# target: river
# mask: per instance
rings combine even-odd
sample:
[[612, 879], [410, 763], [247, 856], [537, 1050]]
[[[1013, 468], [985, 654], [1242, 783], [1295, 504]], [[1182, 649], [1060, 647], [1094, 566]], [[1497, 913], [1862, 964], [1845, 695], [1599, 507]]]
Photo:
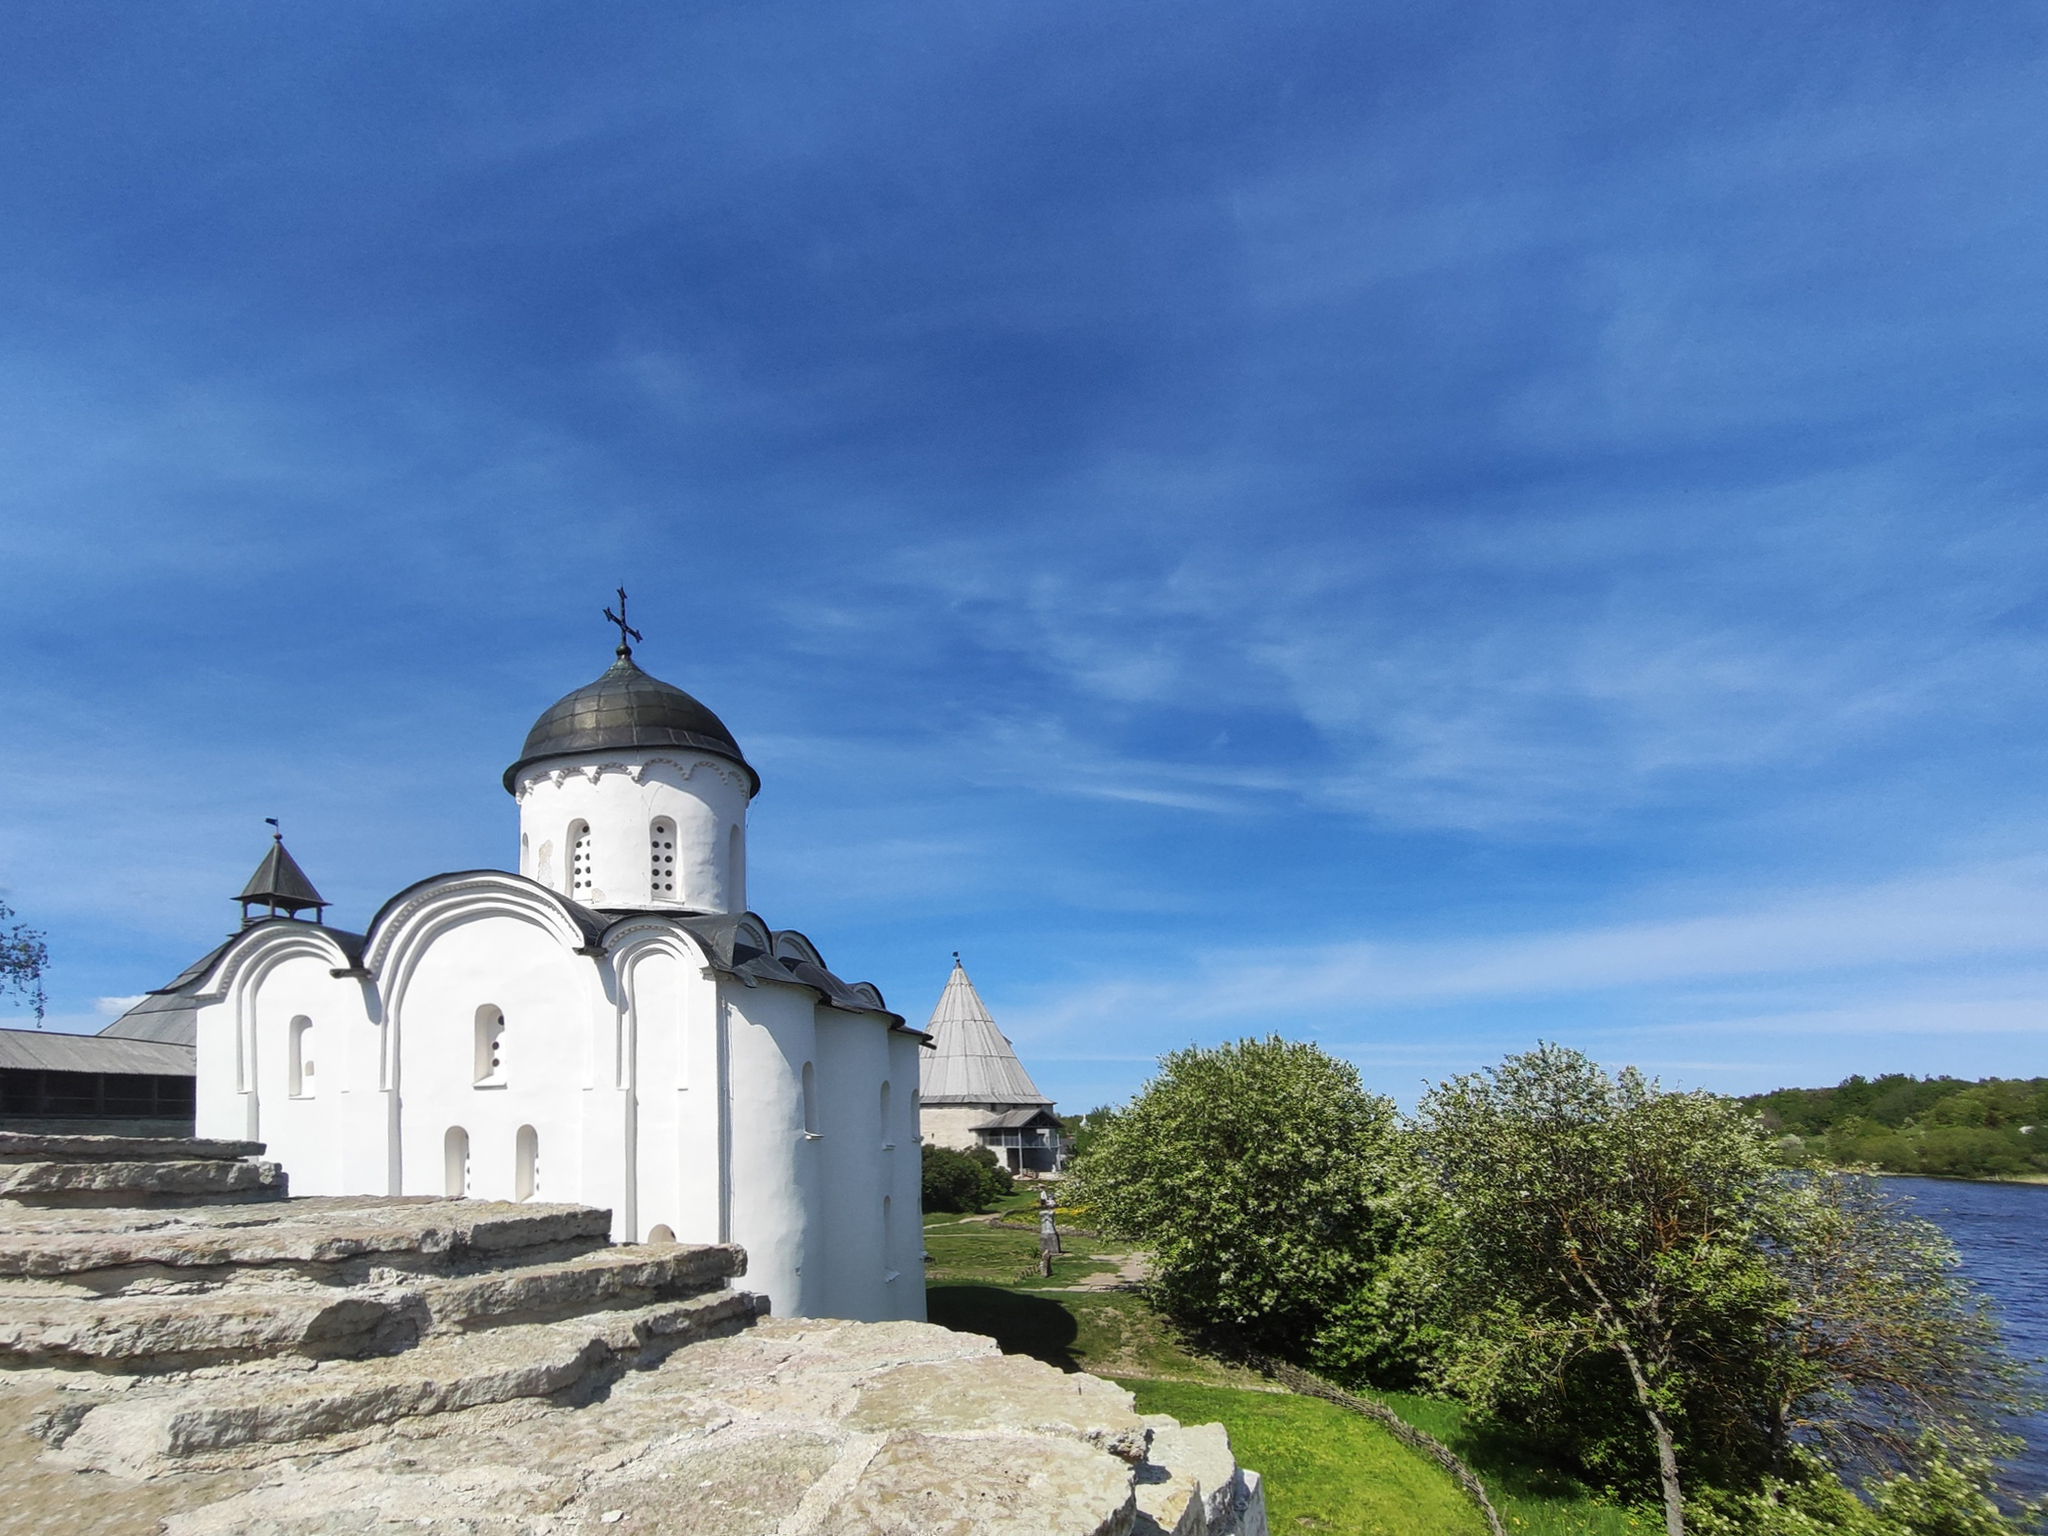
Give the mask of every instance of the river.
[[[1915, 1214], [1940, 1225], [1958, 1249], [1964, 1272], [1998, 1303], [2009, 1352], [2031, 1361], [2048, 1355], [2048, 1185], [1999, 1184], [1898, 1177], [1885, 1180], [1887, 1190], [1908, 1196]], [[2015, 1490], [2031, 1495], [2048, 1494], [2048, 1413], [2015, 1427], [2027, 1442], [2025, 1451], [2009, 1465]]]

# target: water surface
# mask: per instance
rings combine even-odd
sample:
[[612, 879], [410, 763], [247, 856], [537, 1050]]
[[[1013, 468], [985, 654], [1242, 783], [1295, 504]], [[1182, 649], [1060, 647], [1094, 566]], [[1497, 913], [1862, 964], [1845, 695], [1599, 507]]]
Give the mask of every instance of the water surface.
[[[2048, 1355], [2048, 1185], [1996, 1184], [1900, 1177], [1886, 1179], [1886, 1190], [1909, 1197], [1913, 1213], [1940, 1226], [1957, 1246], [1965, 1273], [1999, 1304], [2008, 1350], [2033, 1362]], [[2048, 1413], [2014, 1427], [2027, 1441], [2025, 1452], [2009, 1465], [2016, 1490], [2032, 1495], [2048, 1494]]]

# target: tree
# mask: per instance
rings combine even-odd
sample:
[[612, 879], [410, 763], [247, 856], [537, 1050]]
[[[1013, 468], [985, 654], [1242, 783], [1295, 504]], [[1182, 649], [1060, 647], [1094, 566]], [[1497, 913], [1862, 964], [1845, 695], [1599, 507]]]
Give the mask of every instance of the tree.
[[[1425, 1097], [1418, 1130], [1446, 1197], [1441, 1270], [1463, 1323], [1447, 1333], [1446, 1377], [1485, 1404], [1536, 1403], [1579, 1439], [1583, 1459], [1626, 1456], [1617, 1408], [1625, 1399], [1643, 1427], [1672, 1536], [1686, 1530], [1688, 1496], [1705, 1502], [1702, 1530], [1776, 1532], [1834, 1529], [1949, 1536], [2013, 1528], [1996, 1509], [1991, 1480], [1999, 1414], [2020, 1402], [2018, 1369], [2001, 1351], [1995, 1322], [1955, 1270], [1955, 1252], [1935, 1227], [1906, 1219], [1866, 1178], [1784, 1171], [1771, 1165], [1771, 1132], [1741, 1105], [1708, 1094], [1666, 1092], [1631, 1069], [1611, 1078], [1583, 1055], [1548, 1044], [1485, 1073], [1450, 1080]], [[1841, 1474], [1861, 1475], [1873, 1495], [1866, 1506], [1844, 1490]]]
[[1107, 1119], [1069, 1169], [1065, 1201], [1088, 1209], [1090, 1223], [1106, 1234], [1145, 1243], [1154, 1255], [1154, 1295], [1168, 1312], [1190, 1323], [1228, 1328], [1244, 1341], [1285, 1356], [1354, 1365], [1389, 1346], [1369, 1301], [1401, 1230], [1404, 1166], [1392, 1103], [1363, 1091], [1354, 1068], [1313, 1046], [1276, 1037], [1172, 1053], [1130, 1107]]
[[[43, 986], [43, 977], [49, 958], [45, 935], [22, 922], [0, 928], [0, 994], [13, 993], [28, 1003], [40, 1025], [45, 1016], [47, 1001]], [[0, 925], [8, 924], [16, 915], [5, 902], [0, 902]]]
[[993, 1152], [981, 1146], [966, 1152], [925, 1143], [921, 1150], [922, 1184], [922, 1209], [927, 1212], [976, 1212], [1012, 1193], [1015, 1185], [1008, 1172], [999, 1166]]
[[1531, 1378], [1553, 1378], [1587, 1354], [1618, 1361], [1652, 1444], [1668, 1536], [1684, 1536], [1685, 1508], [1676, 1424], [1686, 1405], [1686, 1375], [1701, 1347], [1756, 1331], [1755, 1318], [1774, 1296], [1752, 1197], [1772, 1174], [1762, 1127], [1732, 1102], [1702, 1093], [1664, 1093], [1632, 1068], [1612, 1079], [1580, 1053], [1545, 1044], [1486, 1072], [1450, 1079], [1425, 1096], [1418, 1121], [1422, 1145], [1448, 1199], [1446, 1275], [1460, 1284], [1474, 1328], [1453, 1367], [1483, 1400]]
[[2022, 1404], [2021, 1370], [2004, 1350], [1995, 1315], [1958, 1273], [1955, 1248], [1936, 1226], [1913, 1218], [1871, 1178], [1834, 1172], [1777, 1180], [1763, 1231], [1766, 1259], [1785, 1291], [1768, 1324], [1768, 1349], [1759, 1354], [1770, 1396], [1764, 1405], [1775, 1473], [1794, 1444], [1815, 1446], [1836, 1468], [1867, 1467], [1894, 1474], [1923, 1475], [1936, 1460], [1966, 1461], [1995, 1434], [2000, 1418]]

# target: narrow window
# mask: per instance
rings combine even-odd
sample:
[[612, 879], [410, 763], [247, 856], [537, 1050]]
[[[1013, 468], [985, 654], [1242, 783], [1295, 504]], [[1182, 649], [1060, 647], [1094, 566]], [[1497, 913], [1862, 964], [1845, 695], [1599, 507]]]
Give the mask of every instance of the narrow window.
[[477, 1085], [498, 1085], [504, 1083], [505, 1020], [501, 1010], [493, 1005], [486, 1004], [479, 1007], [475, 1013], [473, 1079]]
[[537, 1132], [533, 1126], [527, 1125], [518, 1129], [515, 1140], [515, 1198], [520, 1201], [532, 1199], [539, 1191], [539, 1165]]
[[289, 1093], [291, 1097], [310, 1097], [314, 1091], [314, 1062], [312, 1051], [313, 1037], [311, 1020], [304, 1016], [295, 1016], [290, 1023], [288, 1059]]
[[470, 1183], [469, 1138], [467, 1132], [460, 1126], [448, 1128], [444, 1138], [444, 1192], [450, 1197], [463, 1197], [469, 1193]]
[[520, 864], [520, 873], [531, 878], [532, 868], [530, 856], [530, 847], [529, 834], [522, 832], [520, 842], [521, 855]]
[[591, 836], [588, 824], [579, 820], [570, 825], [565, 839], [569, 852], [570, 896], [579, 900], [589, 897], [594, 890], [593, 881]]
[[882, 1146], [886, 1149], [893, 1146], [893, 1133], [890, 1116], [891, 1112], [891, 1083], [885, 1079], [880, 1086], [879, 1101], [879, 1114]]
[[815, 1072], [812, 1064], [806, 1061], [801, 1072], [803, 1128], [806, 1135], [814, 1136], [818, 1134], [818, 1123], [816, 1105]]
[[745, 852], [743, 827], [736, 824], [729, 831], [726, 887], [727, 909], [733, 911], [745, 911]]
[[658, 818], [650, 826], [650, 891], [653, 899], [671, 901], [676, 900], [676, 825], [667, 818]]
[[899, 1272], [890, 1266], [890, 1261], [894, 1248], [892, 1201], [890, 1196], [884, 1195], [882, 1202], [882, 1228], [884, 1263], [884, 1282], [892, 1281], [897, 1278]]

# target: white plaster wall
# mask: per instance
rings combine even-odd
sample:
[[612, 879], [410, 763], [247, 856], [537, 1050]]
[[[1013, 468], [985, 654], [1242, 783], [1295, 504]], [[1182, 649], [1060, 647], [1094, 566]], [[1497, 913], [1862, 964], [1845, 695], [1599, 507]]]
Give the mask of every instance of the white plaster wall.
[[[444, 1135], [451, 1125], [468, 1131], [471, 1155], [470, 1194], [484, 1199], [515, 1199], [515, 1138], [521, 1125], [533, 1125], [539, 1140], [540, 1180], [534, 1196], [619, 1208], [618, 1171], [586, 1168], [582, 1120], [593, 1079], [592, 1045], [609, 1035], [608, 1007], [597, 966], [533, 920], [505, 913], [479, 913], [441, 928], [417, 960], [395, 1005], [403, 1193], [439, 1195], [444, 1191]], [[486, 1003], [502, 1009], [506, 1024], [503, 1083], [478, 1087], [474, 1081], [474, 1031], [477, 1008]]]
[[851, 1014], [821, 1005], [815, 1008], [820, 1092], [823, 1222], [816, 1304], [824, 1315], [862, 1319], [891, 1317], [883, 1236], [883, 1198], [893, 1196], [886, 1170], [890, 1154], [883, 1150], [888, 1135], [881, 1119], [880, 1086], [888, 1077], [887, 1023], [872, 1016]]
[[878, 1024], [886, 1043], [890, 1076], [893, 1086], [888, 1140], [894, 1145], [884, 1156], [892, 1206], [885, 1262], [898, 1276], [888, 1287], [886, 1318], [922, 1321], [926, 1318], [925, 1276], [921, 1214], [921, 1164], [917, 1086], [919, 1079], [920, 1047], [916, 1036]]
[[195, 1016], [196, 1037], [195, 1134], [201, 1138], [244, 1139], [250, 1135], [250, 1108], [246, 1096], [238, 1091], [235, 1075], [236, 1044], [234, 1008], [224, 1000], [199, 1008]]
[[[374, 992], [359, 979], [332, 974], [350, 963], [331, 937], [311, 925], [269, 924], [244, 932], [210, 981], [223, 995], [198, 1011], [197, 1132], [202, 1135], [265, 1141], [268, 1155], [284, 1163], [294, 1193], [388, 1192], [391, 1184], [387, 1104], [378, 1073], [382, 1037]], [[294, 1098], [290, 1073], [292, 1020], [302, 1015], [312, 1025], [310, 1094]]]
[[[744, 911], [744, 830], [750, 783], [740, 767], [715, 757], [677, 750], [607, 753], [594, 758], [551, 758], [522, 771], [516, 784], [521, 820], [521, 874], [573, 897], [566, 836], [574, 823], [584, 821], [591, 830], [594, 889], [579, 900], [599, 908], [644, 908], [671, 905], [709, 912]], [[649, 837], [654, 821], [666, 817], [677, 825], [677, 889], [673, 897], [653, 895]], [[734, 863], [733, 828], [741, 828], [738, 867]]]
[[989, 1105], [928, 1105], [921, 1110], [921, 1133], [924, 1140], [937, 1146], [966, 1151], [982, 1144], [970, 1127], [986, 1122], [1001, 1110]]
[[[350, 1048], [372, 1030], [365, 1013], [361, 989], [349, 979], [332, 977], [333, 956], [300, 954], [267, 965], [253, 992], [255, 1135], [266, 1144], [266, 1156], [284, 1164], [293, 1194], [335, 1194], [347, 1187], [343, 1139], [338, 1133], [344, 1100], [357, 1086]], [[293, 1097], [289, 1080], [291, 1023], [303, 1016], [311, 1025], [307, 1055], [315, 1068], [303, 1096]]]
[[614, 961], [619, 973], [631, 1062], [633, 1203], [629, 1221], [623, 1213], [618, 1224], [644, 1241], [654, 1226], [665, 1225], [683, 1242], [720, 1242], [719, 1070], [716, 1033], [717, 983], [693, 945], [676, 935], [650, 935], [644, 939], [628, 934]]
[[718, 982], [725, 1009], [730, 1098], [731, 1186], [730, 1240], [745, 1247], [750, 1257], [746, 1289], [769, 1296], [774, 1313], [790, 1316], [820, 1315], [816, 1288], [822, 1276], [812, 1265], [811, 1242], [822, 1227], [821, 1139], [804, 1133], [800, 1069], [816, 1056], [815, 995], [806, 987], [766, 985], [750, 987], [726, 977]]

